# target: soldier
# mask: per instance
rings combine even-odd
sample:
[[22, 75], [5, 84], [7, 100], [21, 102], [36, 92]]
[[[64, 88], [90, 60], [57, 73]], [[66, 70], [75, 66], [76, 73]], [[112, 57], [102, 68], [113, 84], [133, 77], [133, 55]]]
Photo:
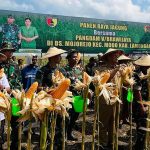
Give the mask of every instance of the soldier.
[[2, 25], [1, 24], [0, 31], [1, 33], [2, 31], [2, 44], [4, 43], [11, 42], [14, 49], [17, 50], [18, 50], [18, 44], [20, 44], [20, 31], [18, 25], [14, 24], [15, 19], [14, 19], [13, 15], [8, 15], [7, 19], [7, 23], [6, 23]]
[[[16, 77], [17, 77], [15, 72], [15, 68], [10, 62], [11, 56], [12, 58], [13, 53], [15, 50], [10, 42], [6, 43], [3, 43], [2, 45], [2, 49], [0, 50], [2, 54], [3, 53], [5, 56], [6, 54], [7, 59], [5, 63], [4, 64], [5, 73], [7, 77], [11, 88], [17, 88], [17, 85], [19, 85], [18, 88], [21, 88], [21, 84], [18, 84], [18, 81]], [[11, 146], [11, 150], [15, 150], [17, 149], [18, 137], [18, 121], [17, 123], [18, 117], [14, 116], [12, 116], [11, 121], [12, 132], [11, 133], [12, 137], [11, 135], [12, 141]]]
[[[63, 68], [63, 72], [65, 76], [71, 80], [71, 83], [70, 90], [73, 94], [73, 96], [79, 95], [78, 91], [75, 89], [73, 85], [74, 85], [76, 80], [79, 79], [77, 80], [82, 80], [82, 68], [81, 70], [78, 66], [78, 51], [74, 50], [71, 50], [68, 54], [66, 58], [68, 60], [68, 64]], [[75, 125], [75, 121], [78, 119], [79, 113], [75, 112], [74, 108], [72, 107], [69, 111], [70, 120], [68, 124], [67, 135], [67, 139], [70, 140], [77, 140], [72, 133], [72, 131]]]
[[14, 51], [15, 53], [15, 50], [11, 43], [9, 42], [7, 43], [3, 43], [2, 46], [1, 52], [8, 57], [7, 58], [7, 59], [4, 65], [5, 65], [4, 70], [5, 68], [5, 72], [9, 81], [11, 88], [11, 89], [14, 88], [18, 88], [20, 89], [21, 87], [20, 82], [19, 78], [20, 80], [20, 74], [18, 65], [15, 64], [10, 61], [13, 54]]

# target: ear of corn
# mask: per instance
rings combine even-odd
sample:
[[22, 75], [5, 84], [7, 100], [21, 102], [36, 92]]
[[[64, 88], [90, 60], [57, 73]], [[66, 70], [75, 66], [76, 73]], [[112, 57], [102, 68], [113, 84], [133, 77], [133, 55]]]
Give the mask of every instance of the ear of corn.
[[38, 85], [38, 82], [34, 82], [30, 87], [27, 92], [26, 91], [25, 97], [29, 99], [32, 99], [34, 93], [37, 89]]
[[101, 84], [105, 84], [109, 79], [110, 78], [110, 74], [111, 73], [108, 72], [104, 73], [104, 74], [100, 82]]
[[4, 93], [0, 92], [0, 98], [1, 96], [4, 100], [5, 98], [5, 97]]
[[91, 77], [85, 72], [83, 72], [83, 84], [87, 85], [88, 84], [91, 82]]
[[58, 86], [58, 88], [57, 86], [55, 90], [51, 92], [52, 97], [56, 99], [60, 99], [64, 94], [70, 85], [71, 81], [70, 83], [70, 79], [66, 79], [62, 81]]

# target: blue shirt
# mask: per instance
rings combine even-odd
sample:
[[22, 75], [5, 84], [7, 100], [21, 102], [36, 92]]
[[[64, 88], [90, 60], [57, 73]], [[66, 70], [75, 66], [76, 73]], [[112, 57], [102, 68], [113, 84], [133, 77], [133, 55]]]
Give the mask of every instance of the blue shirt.
[[31, 85], [35, 80], [36, 74], [39, 69], [38, 66], [34, 66], [31, 64], [27, 66], [21, 70], [22, 81], [24, 90], [27, 91]]

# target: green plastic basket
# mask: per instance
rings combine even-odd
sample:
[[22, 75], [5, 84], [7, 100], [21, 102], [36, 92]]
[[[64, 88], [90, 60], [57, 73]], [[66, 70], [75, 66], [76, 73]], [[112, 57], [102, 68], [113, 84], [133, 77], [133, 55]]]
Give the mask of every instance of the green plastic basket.
[[73, 105], [75, 112], [83, 112], [84, 102], [84, 100], [82, 96], [74, 96], [73, 99]]
[[12, 115], [15, 116], [19, 116], [21, 115], [17, 113], [20, 111], [20, 108], [18, 100], [14, 98], [11, 99], [12, 109]]

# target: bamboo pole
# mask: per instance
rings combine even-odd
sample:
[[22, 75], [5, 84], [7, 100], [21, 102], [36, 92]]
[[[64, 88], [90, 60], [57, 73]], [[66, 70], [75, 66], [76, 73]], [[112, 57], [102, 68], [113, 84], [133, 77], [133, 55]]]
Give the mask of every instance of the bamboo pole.
[[84, 150], [85, 150], [85, 136], [86, 122], [86, 112], [87, 106], [87, 102], [88, 88], [89, 90], [88, 85], [87, 87], [83, 89], [83, 97], [84, 101], [83, 110], [83, 116], [82, 129], [82, 144], [81, 149]]
[[45, 110], [44, 115], [44, 117], [42, 121], [41, 120], [41, 124], [40, 139], [40, 150], [46, 150], [47, 146], [47, 138], [48, 124], [48, 112], [49, 111]]

